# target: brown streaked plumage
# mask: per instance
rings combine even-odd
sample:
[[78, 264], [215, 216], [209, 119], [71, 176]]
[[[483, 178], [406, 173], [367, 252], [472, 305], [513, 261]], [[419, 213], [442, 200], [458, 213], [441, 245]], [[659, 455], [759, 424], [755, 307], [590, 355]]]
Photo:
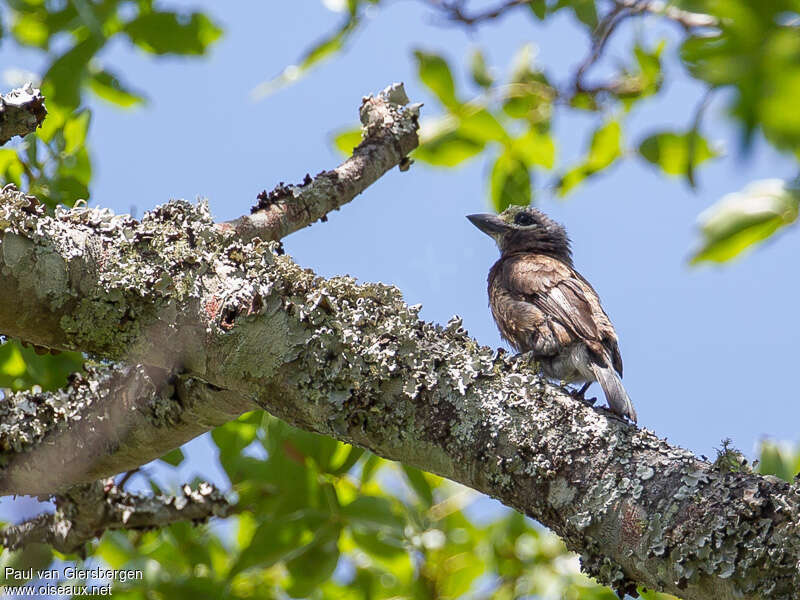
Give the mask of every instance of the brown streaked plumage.
[[502, 255], [490, 270], [488, 280], [489, 302], [493, 316], [503, 337], [519, 352], [532, 352], [546, 376], [568, 382], [597, 382], [602, 386], [611, 411], [636, 421], [636, 413], [621, 382], [622, 364], [615, 330], [604, 310], [594, 289], [573, 267], [569, 240], [563, 227], [536, 209], [512, 206], [499, 215], [469, 215], [468, 219], [497, 242]]

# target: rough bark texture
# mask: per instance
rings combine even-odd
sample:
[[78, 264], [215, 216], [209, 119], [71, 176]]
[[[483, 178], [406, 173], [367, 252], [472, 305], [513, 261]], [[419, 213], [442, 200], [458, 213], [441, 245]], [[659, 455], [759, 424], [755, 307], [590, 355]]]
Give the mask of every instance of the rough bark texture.
[[41, 124], [47, 113], [44, 104], [44, 99], [39, 89], [33, 88], [30, 83], [23, 88], [16, 89], [0, 97], [0, 145], [4, 144], [15, 136], [24, 136], [35, 131]]
[[30, 543], [47, 543], [60, 552], [70, 553], [79, 550], [84, 544], [97, 536], [97, 532], [109, 529], [144, 529], [164, 526], [181, 521], [202, 522], [213, 516], [226, 516], [231, 513], [231, 506], [221, 493], [208, 483], [201, 483], [195, 489], [185, 484], [178, 496], [147, 497], [124, 492], [109, 479], [85, 485], [76, 486], [57, 501], [57, 512], [50, 514], [44, 514], [19, 526], [11, 526], [0, 532], [0, 544], [11, 551]]
[[0, 409], [0, 493], [74, 493], [75, 485], [147, 462], [158, 453], [257, 405], [297, 426], [365, 447], [384, 457], [403, 461], [485, 492], [549, 526], [583, 557], [585, 571], [621, 591], [639, 584], [676, 594], [685, 599], [795, 598], [800, 587], [800, 489], [770, 477], [722, 471], [653, 435], [574, 399], [541, 379], [527, 359], [494, 352], [469, 337], [455, 317], [445, 328], [418, 320], [419, 307], [407, 307], [397, 289], [381, 284], [357, 284], [349, 277], [322, 279], [276, 252], [276, 244], [256, 238], [246, 240], [213, 224], [206, 206], [174, 201], [147, 213], [140, 222], [96, 208], [64, 209], [51, 218], [29, 197], [7, 186], [0, 195], [0, 332], [51, 348], [72, 349], [147, 367], [115, 367], [92, 372], [60, 393], [11, 395]]

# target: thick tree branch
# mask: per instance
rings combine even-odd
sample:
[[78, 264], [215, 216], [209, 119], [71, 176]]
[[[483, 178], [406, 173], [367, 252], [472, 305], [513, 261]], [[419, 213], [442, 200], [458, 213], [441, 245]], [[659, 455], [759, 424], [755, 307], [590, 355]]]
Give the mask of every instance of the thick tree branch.
[[0, 545], [12, 551], [32, 543], [47, 543], [60, 552], [69, 553], [80, 550], [85, 543], [99, 537], [105, 530], [122, 529], [150, 529], [184, 521], [198, 522], [206, 520], [213, 516], [227, 516], [233, 507], [211, 484], [202, 483], [193, 488], [185, 484], [177, 496], [146, 497], [125, 492], [110, 480], [76, 486], [55, 498], [57, 509], [55, 513], [41, 515], [20, 525], [7, 527], [0, 532]]
[[[76, 347], [111, 358], [130, 356], [163, 369], [180, 366], [182, 377], [206, 381], [205, 428], [227, 415], [249, 409], [245, 402], [234, 410], [214, 397], [216, 393], [255, 399], [261, 407], [297, 426], [324, 433], [464, 483], [542, 521], [582, 554], [586, 571], [621, 590], [638, 583], [692, 598], [792, 598], [800, 582], [796, 566], [800, 556], [800, 500], [797, 488], [770, 478], [740, 473], [722, 473], [683, 450], [572, 399], [540, 379], [524, 358], [508, 359], [474, 343], [454, 320], [445, 329], [422, 322], [394, 288], [377, 284], [358, 285], [350, 278], [321, 279], [271, 251], [272, 246], [257, 240], [246, 244], [218, 233], [204, 208], [176, 201], [146, 215], [142, 222], [104, 216], [100, 210], [67, 211], [53, 219], [25, 212], [24, 196], [6, 189], [2, 213], [6, 232], [0, 240], [4, 262], [0, 267], [19, 283], [10, 288], [27, 290], [14, 298], [17, 319], [0, 310], [0, 332], [17, 327], [60, 348]], [[2, 457], [14, 472], [2, 478], [3, 493], [47, 490], [15, 487], [22, 480], [35, 487], [36, 477], [61, 469], [54, 461], [76, 441], [57, 431], [22, 449], [7, 448]], [[131, 458], [125, 468], [152, 459], [152, 452], [123, 441], [118, 452]], [[167, 420], [140, 419], [137, 434], [151, 438], [170, 429]], [[32, 273], [63, 272], [44, 288], [19, 277], [22, 264]], [[35, 331], [35, 322], [23, 316], [33, 309], [49, 313], [44, 322], [59, 325], [57, 334]], [[95, 410], [114, 411], [124, 394], [109, 394]], [[51, 454], [37, 454], [38, 445], [53, 447]]]
[[281, 183], [269, 193], [265, 191], [258, 195], [259, 201], [251, 214], [219, 226], [226, 230], [233, 230], [240, 239], [249, 240], [257, 236], [266, 241], [276, 241], [297, 230], [307, 226], [350, 201], [392, 168], [399, 165], [403, 169], [407, 168], [407, 154], [418, 146], [419, 104], [404, 107], [409, 101], [401, 84], [393, 84], [377, 95], [364, 98], [360, 110], [363, 139], [350, 158], [334, 170], [322, 172], [312, 178], [309, 174], [300, 185], [285, 185]]
[[48, 494], [61, 493], [77, 484], [86, 483], [137, 467], [160, 457], [171, 450], [217, 426], [224, 424], [245, 412], [259, 408], [253, 401], [231, 391], [218, 389], [201, 381], [157, 368], [134, 366], [89, 367], [86, 376], [74, 374], [68, 386], [56, 392], [20, 392], [7, 395], [0, 404], [0, 451], [4, 457], [4, 466], [0, 472], [0, 493]]
[[24, 87], [16, 89], [0, 97], [0, 146], [3, 145], [15, 136], [24, 136], [35, 131], [42, 123], [47, 113], [44, 103], [44, 99], [39, 89], [34, 89], [30, 83]]
[[[148, 448], [161, 436], [172, 444], [258, 405], [294, 425], [336, 437], [482, 490], [549, 526], [583, 557], [584, 570], [619, 590], [638, 584], [680, 595], [683, 599], [793, 599], [800, 586], [800, 489], [770, 477], [724, 472], [653, 435], [575, 400], [542, 380], [525, 357], [510, 358], [475, 343], [454, 318], [445, 328], [418, 320], [418, 307], [407, 307], [396, 288], [380, 284], [358, 285], [348, 276], [324, 280], [274, 252], [276, 245], [257, 239], [245, 241], [216, 227], [204, 206], [175, 201], [146, 214], [141, 222], [98, 209], [63, 210], [48, 218], [35, 200], [7, 186], [0, 194], [0, 263], [4, 293], [0, 295], [0, 332], [57, 349], [76, 349], [105, 358], [149, 365], [88, 374], [86, 390], [98, 389], [96, 399], [84, 402], [73, 396], [82, 419], [60, 418], [51, 397], [12, 396], [0, 406], [9, 442], [0, 446], [0, 490], [4, 493], [51, 493], [148, 462], [161, 448]], [[70, 471], [71, 460], [84, 460], [87, 467]], [[88, 421], [87, 433], [80, 433], [81, 421]]]

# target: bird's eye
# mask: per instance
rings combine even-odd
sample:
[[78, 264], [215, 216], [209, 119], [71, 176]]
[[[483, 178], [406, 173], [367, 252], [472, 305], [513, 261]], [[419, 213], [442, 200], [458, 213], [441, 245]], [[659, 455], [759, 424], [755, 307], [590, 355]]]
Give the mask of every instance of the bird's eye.
[[527, 226], [533, 224], [535, 220], [532, 215], [527, 212], [519, 212], [514, 219], [514, 223], [523, 226]]

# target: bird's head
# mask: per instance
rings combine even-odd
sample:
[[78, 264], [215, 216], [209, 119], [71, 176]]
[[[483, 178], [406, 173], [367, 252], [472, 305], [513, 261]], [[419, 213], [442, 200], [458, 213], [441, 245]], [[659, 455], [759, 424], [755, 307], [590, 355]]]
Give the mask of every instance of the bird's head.
[[569, 239], [563, 226], [557, 223], [536, 208], [513, 205], [498, 215], [484, 214], [467, 215], [467, 218], [479, 229], [494, 239], [503, 255], [518, 252], [530, 252], [550, 255], [572, 264]]

